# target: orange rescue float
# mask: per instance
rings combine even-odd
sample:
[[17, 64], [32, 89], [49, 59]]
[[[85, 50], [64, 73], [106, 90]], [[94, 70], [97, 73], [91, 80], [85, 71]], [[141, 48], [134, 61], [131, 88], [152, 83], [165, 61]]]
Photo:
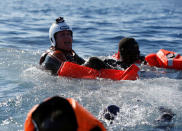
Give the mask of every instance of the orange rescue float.
[[106, 69], [97, 70], [84, 66], [80, 65], [70, 62], [64, 62], [64, 63], [60, 68], [58, 72], [58, 76], [62, 76], [76, 78], [92, 79], [96, 79], [97, 77], [102, 78], [114, 80], [136, 80], [138, 78], [138, 74], [139, 68], [135, 65], [134, 64], [130, 66], [130, 67], [125, 70]]
[[152, 53], [154, 54], [150, 54], [145, 57], [145, 59], [150, 66], [154, 66], [162, 68], [166, 68], [173, 69], [182, 70], [182, 56], [179, 55], [181, 54], [178, 54], [172, 51], [168, 51], [163, 49], [160, 49], [156, 54]]

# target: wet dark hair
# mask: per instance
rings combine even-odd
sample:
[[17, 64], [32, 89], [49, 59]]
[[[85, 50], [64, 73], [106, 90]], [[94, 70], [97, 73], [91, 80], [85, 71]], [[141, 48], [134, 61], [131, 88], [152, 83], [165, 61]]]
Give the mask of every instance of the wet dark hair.
[[138, 60], [140, 55], [139, 47], [138, 44], [134, 38], [125, 38], [121, 39], [118, 45], [119, 52], [121, 57], [122, 57], [123, 62], [129, 63], [131, 64]]
[[56, 96], [44, 102], [42, 102], [32, 114], [32, 119], [35, 126], [35, 130], [36, 128], [40, 131], [58, 131], [62, 130], [69, 131], [77, 131], [78, 125], [76, 119], [76, 117], [71, 105], [70, 104], [67, 100], [61, 97], [57, 96]]

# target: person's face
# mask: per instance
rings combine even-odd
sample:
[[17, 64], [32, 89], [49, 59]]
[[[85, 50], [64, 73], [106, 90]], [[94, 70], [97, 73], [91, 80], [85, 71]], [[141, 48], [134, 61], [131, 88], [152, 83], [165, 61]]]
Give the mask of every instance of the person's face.
[[69, 51], [72, 50], [72, 35], [71, 31], [65, 30], [63, 31], [57, 32], [55, 36], [56, 44], [56, 48], [57, 48]]

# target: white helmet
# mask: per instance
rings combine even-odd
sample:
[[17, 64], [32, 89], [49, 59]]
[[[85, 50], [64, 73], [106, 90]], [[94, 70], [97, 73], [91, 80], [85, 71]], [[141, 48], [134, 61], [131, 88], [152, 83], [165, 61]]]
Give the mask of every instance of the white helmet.
[[55, 33], [56, 33], [60, 31], [68, 30], [72, 32], [72, 30], [66, 23], [63, 18], [64, 17], [60, 17], [56, 19], [56, 23], [55, 21], [51, 26], [49, 30], [49, 38], [51, 42], [52, 47], [53, 46], [56, 46], [55, 35], [54, 37]]

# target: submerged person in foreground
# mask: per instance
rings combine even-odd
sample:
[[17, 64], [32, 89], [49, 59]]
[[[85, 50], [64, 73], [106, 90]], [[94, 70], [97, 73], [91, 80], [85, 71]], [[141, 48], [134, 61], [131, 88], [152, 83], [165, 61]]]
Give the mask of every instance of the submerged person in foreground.
[[32, 108], [28, 114], [25, 122], [24, 129], [26, 131], [106, 131], [106, 130], [101, 122], [96, 119], [93, 115], [86, 110], [72, 98], [68, 98], [66, 99], [58, 96], [54, 96], [46, 100], [38, 105], [36, 105]]
[[45, 70], [49, 70], [52, 74], [57, 75], [57, 72], [60, 67], [62, 63], [66, 61], [73, 62], [80, 65], [84, 63], [85, 61], [85, 60], [78, 56], [72, 48], [73, 34], [72, 29], [66, 24], [65, 20], [61, 17], [60, 17], [56, 19], [56, 20], [51, 26], [49, 30], [49, 38], [51, 42], [51, 47], [45, 52], [41, 56], [39, 64], [42, 65], [42, 64], [45, 60], [45, 65], [44, 63], [43, 67]]

